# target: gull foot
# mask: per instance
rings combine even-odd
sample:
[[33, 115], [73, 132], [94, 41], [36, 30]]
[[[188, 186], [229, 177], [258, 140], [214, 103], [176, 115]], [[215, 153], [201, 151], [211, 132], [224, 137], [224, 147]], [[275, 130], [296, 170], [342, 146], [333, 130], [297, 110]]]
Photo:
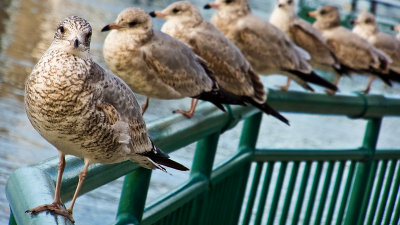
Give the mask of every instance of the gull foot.
[[279, 86], [281, 85], [276, 85], [276, 87], [280, 88], [280, 90], [284, 91], [288, 91], [289, 87], [290, 86], [285, 85]]
[[65, 217], [71, 221], [73, 223], [75, 223], [75, 221], [72, 216], [72, 212], [70, 210], [62, 209], [61, 207], [61, 203], [51, 203], [53, 204], [48, 204], [42, 205], [32, 209], [25, 211], [25, 213], [37, 214], [44, 211], [47, 211], [53, 214], [61, 215]]
[[325, 89], [325, 92], [329, 95], [334, 96], [336, 93], [336, 91], [329, 89]]
[[174, 110], [173, 113], [179, 113], [190, 119], [193, 115], [195, 113], [188, 112], [190, 111], [180, 110]]

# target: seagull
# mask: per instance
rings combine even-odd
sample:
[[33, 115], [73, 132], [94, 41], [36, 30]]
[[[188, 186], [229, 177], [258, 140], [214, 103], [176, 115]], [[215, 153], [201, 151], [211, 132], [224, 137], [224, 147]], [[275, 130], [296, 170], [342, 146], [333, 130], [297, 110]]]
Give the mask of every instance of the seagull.
[[[285, 32], [294, 43], [308, 52], [311, 56], [310, 64], [317, 69], [331, 71], [335, 71], [338, 75], [333, 84], [337, 85], [338, 77], [347, 73], [341, 69], [339, 61], [331, 50], [319, 31], [306, 21], [297, 16], [295, 12], [294, 0], [278, 0], [278, 3], [271, 14], [269, 22], [280, 29]], [[290, 79], [288, 79], [288, 86], [290, 83]]]
[[[331, 49], [335, 54], [341, 64], [346, 70], [357, 73], [361, 73], [372, 74], [379, 77], [387, 84], [391, 86], [391, 82], [387, 75], [390, 64], [392, 60], [386, 54], [379, 50], [362, 38], [344, 27], [340, 26], [340, 15], [337, 7], [328, 5], [326, 5], [313, 12], [309, 12], [309, 16], [317, 18], [313, 25], [313, 26], [320, 31]], [[364, 92], [368, 92], [371, 84], [369, 83]]]
[[232, 104], [245, 105], [245, 103], [237, 96], [221, 88], [216, 81], [212, 72], [204, 59], [195, 54], [192, 50], [183, 43], [167, 34], [153, 29], [152, 20], [149, 14], [138, 8], [127, 8], [120, 13], [114, 23], [105, 26], [101, 31], [111, 31], [107, 36], [104, 43], [103, 53], [107, 66], [127, 83], [134, 92], [147, 96], [146, 103], [144, 104], [142, 113], [144, 113], [147, 107], [149, 98], [170, 99], [179, 99], [187, 97], [192, 97], [192, 103], [189, 111], [179, 110], [173, 112], [180, 113], [189, 118], [193, 116], [198, 99], [209, 101], [215, 105], [223, 111], [225, 110], [222, 104]]
[[198, 9], [192, 3], [185, 1], [177, 1], [161, 11], [151, 12], [150, 15], [154, 17], [159, 17], [167, 20], [162, 27], [161, 31], [170, 35], [185, 43], [188, 46], [197, 54], [201, 57], [206, 60], [211, 69], [214, 73], [215, 78], [221, 87], [234, 94], [241, 97], [246, 103], [250, 103], [264, 112], [272, 115], [284, 122], [288, 123], [287, 119], [282, 116], [265, 103], [267, 96], [264, 87], [257, 74], [254, 72], [249, 63], [237, 47], [216, 28], [210, 23], [203, 19]]
[[[60, 22], [55, 33], [53, 42], [36, 65], [27, 80], [25, 88], [25, 107], [28, 118], [35, 129], [49, 142], [57, 148], [59, 155], [59, 161], [55, 195], [53, 203], [40, 206], [26, 211], [35, 214], [45, 211], [64, 216], [74, 223], [72, 212], [77, 197], [87, 173], [89, 165], [96, 163], [111, 164], [129, 160], [137, 163], [141, 166], [150, 169], [159, 169], [166, 171], [163, 165], [182, 171], [189, 170], [184, 166], [169, 159], [168, 155], [156, 147], [148, 135], [145, 123], [140, 112], [140, 108], [133, 93], [123, 81], [94, 62], [90, 54], [90, 45], [92, 30], [91, 26], [85, 19], [75, 16], [71, 16]], [[66, 210], [63, 206], [60, 198], [61, 182], [65, 164], [65, 155], [73, 155], [84, 159], [84, 167], [79, 176], [79, 181], [70, 207]]]
[[[380, 32], [374, 15], [368, 12], [362, 12], [353, 22], [354, 25], [353, 32], [366, 40], [377, 48], [382, 51], [386, 54], [391, 58], [392, 62], [389, 66], [389, 71], [387, 75], [391, 80], [395, 80], [400, 82], [400, 41], [391, 35], [381, 32]], [[372, 83], [374, 77], [370, 75], [370, 83]]]
[[[313, 89], [307, 82], [313, 83], [330, 89], [336, 91], [337, 87], [331, 83], [320, 77], [314, 72], [311, 66], [308, 62], [310, 55], [303, 49], [294, 44], [285, 33], [268, 22], [252, 14], [247, 0], [216, 0], [216, 2], [205, 5], [204, 8], [217, 8], [218, 12], [213, 15], [211, 22], [240, 49], [257, 73], [264, 74], [282, 74], [287, 76], [298, 83], [304, 88], [313, 92]], [[287, 90], [288, 86], [282, 86], [281, 90]]]

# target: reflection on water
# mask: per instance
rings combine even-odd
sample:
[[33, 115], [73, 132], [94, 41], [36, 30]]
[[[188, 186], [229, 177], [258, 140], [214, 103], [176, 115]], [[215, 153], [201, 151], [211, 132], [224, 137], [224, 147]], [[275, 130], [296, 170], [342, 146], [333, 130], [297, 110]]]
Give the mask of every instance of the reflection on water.
[[[31, 126], [25, 114], [23, 106], [23, 93], [25, 80], [33, 67], [50, 44], [58, 21], [69, 15], [76, 15], [86, 18], [91, 24], [93, 28], [91, 51], [96, 61], [105, 66], [102, 56], [102, 44], [106, 34], [99, 32], [103, 26], [113, 21], [118, 13], [126, 7], [137, 6], [149, 11], [162, 9], [173, 1], [169, 0], [133, 0], [129, 1], [117, 0], [110, 1], [104, 0], [97, 1], [93, 0], [48, 0], [44, 1], [34, 0], [1, 0], [0, 5], [0, 138], [0, 195], [0, 224], [7, 224], [9, 213], [8, 205], [4, 192], [4, 187], [7, 179], [11, 172], [20, 167], [33, 164], [57, 155], [54, 147], [47, 143]], [[338, 117], [317, 116], [285, 114], [291, 121], [291, 127], [286, 126], [269, 117], [265, 117], [263, 122], [259, 145], [275, 148], [283, 147], [298, 148], [322, 148], [357, 147], [361, 141], [365, 122], [361, 120], [350, 121], [346, 118]], [[81, 224], [100, 224], [111, 223], [116, 212], [122, 181], [120, 179], [78, 198], [74, 217]], [[187, 178], [188, 173], [170, 171], [172, 176], [157, 171], [152, 174], [152, 183], [148, 199], [149, 203], [156, 200], [158, 196], [183, 182]], [[186, 108], [190, 105], [188, 99], [177, 101], [169, 101], [151, 100], [149, 109], [145, 116], [146, 121], [151, 121], [161, 117], [170, 116], [172, 110], [178, 108]], [[400, 145], [398, 128], [400, 124], [400, 119], [392, 118], [384, 120], [382, 133], [379, 146], [388, 148]], [[220, 147], [217, 157], [217, 164], [225, 159], [227, 155], [232, 155], [237, 144], [236, 140], [240, 130], [236, 129], [224, 134], [221, 138]], [[351, 78], [346, 78], [341, 81], [340, 86], [342, 93], [362, 89], [367, 82], [366, 78], [358, 76]], [[267, 20], [273, 1], [266, 1], [258, 0], [250, 2], [255, 12]], [[175, 159], [189, 166], [193, 155], [194, 144], [184, 149], [172, 154]], [[393, 89], [386, 88], [379, 80], [373, 86], [373, 93], [381, 93], [392, 96], [399, 96], [400, 86], [396, 85]], [[271, 89], [276, 84], [283, 84], [285, 79], [279, 76], [262, 77]], [[191, 1], [201, 8], [208, 1], [206, 0]], [[156, 29], [160, 29], [163, 21], [157, 18], [154, 23]], [[202, 10], [203, 15], [208, 18], [212, 15], [213, 11]], [[293, 85], [292, 89], [303, 90], [297, 86]], [[143, 101], [143, 97], [138, 95], [139, 101]], [[319, 92], [323, 90], [316, 88]]]

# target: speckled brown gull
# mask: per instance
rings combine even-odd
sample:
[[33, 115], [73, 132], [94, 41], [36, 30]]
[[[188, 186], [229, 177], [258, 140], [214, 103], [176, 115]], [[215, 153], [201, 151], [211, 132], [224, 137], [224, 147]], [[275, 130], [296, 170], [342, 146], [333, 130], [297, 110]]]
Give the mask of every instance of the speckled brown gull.
[[242, 105], [246, 104], [239, 97], [220, 88], [206, 62], [198, 56], [189, 48], [185, 44], [169, 35], [159, 31], [153, 30], [151, 17], [147, 13], [140, 9], [136, 8], [127, 8], [120, 13], [115, 22], [105, 26], [101, 31], [110, 31], [105, 40], [103, 51], [104, 57], [108, 67], [128, 84], [134, 92], [145, 95], [149, 98], [170, 99], [179, 99], [187, 97], [193, 97], [190, 111], [176, 110], [175, 112], [181, 113], [189, 118], [193, 116], [198, 99], [206, 100], [211, 102], [224, 111], [222, 104], [237, 104]]
[[[343, 68], [351, 72], [367, 74], [372, 74], [381, 78], [386, 84], [391, 85], [391, 83], [386, 74], [387, 74], [391, 59], [384, 53], [376, 48], [365, 40], [344, 27], [340, 26], [340, 15], [337, 7], [328, 5], [326, 5], [313, 12], [310, 12], [309, 15], [316, 18], [313, 26], [318, 29], [340, 62]], [[368, 85], [366, 89], [368, 91]]]
[[308, 52], [311, 56], [310, 64], [317, 69], [337, 72], [339, 76], [345, 73], [341, 68], [340, 64], [319, 31], [308, 22], [298, 17], [295, 11], [295, 4], [294, 0], [278, 0], [276, 5], [270, 17], [269, 22], [285, 32], [293, 42]]
[[[164, 153], [154, 145], [148, 136], [146, 126], [140, 112], [140, 108], [133, 93], [125, 83], [116, 76], [106, 71], [93, 61], [90, 55], [90, 42], [92, 31], [90, 24], [80, 17], [73, 16], [65, 19], [59, 24], [51, 45], [34, 68], [26, 83], [25, 94], [25, 106], [28, 117], [35, 129], [48, 141], [58, 149], [60, 160], [54, 202], [50, 204], [37, 207], [26, 211], [36, 214], [45, 210], [55, 214], [63, 215], [73, 222], [72, 212], [74, 204], [90, 164], [97, 163], [111, 164], [129, 160], [136, 162], [141, 166], [150, 169], [158, 168], [164, 171], [163, 165], [180, 170], [189, 170], [178, 163], [168, 159], [168, 155]], [[79, 181], [69, 210], [63, 209], [60, 196], [62, 174], [65, 166], [65, 155], [74, 155], [84, 159], [84, 167], [79, 176]]]
[[[308, 82], [323, 86], [336, 91], [337, 87], [319, 76], [313, 71], [311, 66], [308, 62], [310, 55], [304, 50], [293, 43], [285, 33], [268, 22], [252, 14], [247, 0], [216, 0], [216, 2], [208, 4], [204, 8], [217, 8], [218, 10], [212, 17], [211, 22], [220, 30], [240, 49], [257, 73], [264, 74], [283, 74], [294, 80], [307, 90], [314, 90], [306, 83]], [[281, 88], [285, 89], [285, 86]]]
[[[391, 35], [384, 33], [379, 31], [377, 24], [376, 19], [374, 15], [368, 12], [362, 12], [353, 22], [355, 25], [352, 31], [356, 34], [363, 38], [376, 47], [385, 53], [390, 57], [392, 61], [389, 65], [389, 70], [387, 76], [392, 80], [400, 81], [400, 41]], [[373, 76], [370, 76], [370, 80], [369, 83], [371, 84], [373, 80]], [[367, 94], [369, 91], [369, 85], [366, 90]]]
[[178, 39], [186, 44], [197, 54], [201, 57], [206, 60], [216, 79], [220, 86], [240, 97], [245, 101], [255, 106], [263, 111], [276, 117], [287, 124], [286, 119], [265, 103], [266, 97], [266, 93], [263, 85], [258, 76], [252, 69], [249, 63], [237, 47], [216, 28], [211, 24], [203, 19], [198, 9], [189, 2], [184, 1], [180, 1], [172, 4], [163, 10], [149, 13], [154, 17], [161, 17], [167, 19], [162, 27], [162, 31]]

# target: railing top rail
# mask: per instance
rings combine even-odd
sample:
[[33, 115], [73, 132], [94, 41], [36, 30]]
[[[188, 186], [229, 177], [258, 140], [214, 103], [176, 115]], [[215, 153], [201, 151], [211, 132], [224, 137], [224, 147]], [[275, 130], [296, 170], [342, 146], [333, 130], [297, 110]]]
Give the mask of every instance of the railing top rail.
[[[400, 99], [386, 97], [378, 95], [362, 95], [356, 94], [331, 96], [324, 94], [319, 94], [299, 92], [285, 92], [273, 90], [269, 90], [268, 103], [278, 110], [289, 112], [335, 115], [344, 115], [352, 117], [369, 117], [400, 116]], [[233, 127], [239, 121], [255, 114], [259, 111], [252, 107], [229, 107], [226, 113], [221, 112], [209, 103], [200, 104], [194, 117], [189, 120], [179, 115], [175, 115], [149, 123], [148, 127], [150, 134], [156, 145], [167, 152], [170, 152], [194, 142], [213, 133]], [[52, 201], [55, 181], [57, 174], [57, 159], [54, 158], [31, 167], [20, 168], [12, 174], [7, 183], [6, 192], [12, 210], [18, 224], [54, 224], [54, 217], [48, 214], [42, 213], [32, 218], [30, 214], [26, 214], [25, 210]], [[89, 173], [81, 192], [85, 193], [128, 173], [136, 168], [135, 164], [128, 162], [118, 164], [108, 165], [94, 165], [89, 168]], [[79, 171], [82, 167], [82, 160], [75, 157], [67, 157], [67, 166], [64, 172], [62, 185], [63, 189], [62, 197], [64, 201], [70, 199], [77, 184]], [[68, 224], [68, 221], [60, 220], [59, 224]]]

